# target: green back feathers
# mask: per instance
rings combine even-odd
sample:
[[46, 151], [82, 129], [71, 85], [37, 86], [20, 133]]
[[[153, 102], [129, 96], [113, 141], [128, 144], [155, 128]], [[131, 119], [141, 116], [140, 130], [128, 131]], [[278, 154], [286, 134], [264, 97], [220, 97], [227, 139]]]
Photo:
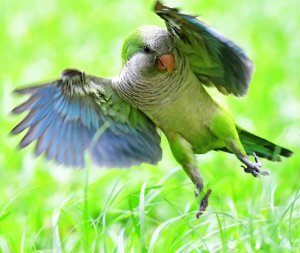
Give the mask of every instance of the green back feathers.
[[142, 49], [144, 43], [139, 31], [139, 29], [135, 29], [134, 31], [129, 34], [129, 35], [125, 40], [123, 44], [122, 51], [122, 64], [124, 65], [134, 54]]

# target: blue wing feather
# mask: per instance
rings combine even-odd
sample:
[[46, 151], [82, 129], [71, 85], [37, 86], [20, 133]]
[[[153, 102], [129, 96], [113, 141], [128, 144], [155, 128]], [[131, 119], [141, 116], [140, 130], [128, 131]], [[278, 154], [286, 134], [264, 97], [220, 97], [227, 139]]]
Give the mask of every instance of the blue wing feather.
[[84, 144], [82, 136], [80, 134], [80, 125], [76, 124], [74, 124], [74, 128], [72, 132], [73, 133], [72, 140], [72, 144], [74, 148], [74, 158], [75, 166], [80, 168], [84, 167]]
[[48, 113], [43, 119], [31, 127], [30, 127], [28, 131], [22, 140], [20, 144], [21, 147], [24, 147], [28, 145], [36, 139], [38, 139], [43, 133], [49, 125], [52, 119], [50, 114]]
[[53, 130], [53, 134], [49, 140], [46, 151], [46, 157], [50, 160], [51, 160], [55, 159], [57, 151], [58, 151], [59, 147], [59, 143], [61, 140], [59, 135], [60, 133], [60, 131], [63, 125], [63, 123], [62, 119], [58, 118], [57, 119], [56, 121], [52, 123]]
[[[91, 155], [94, 162], [101, 167], [127, 167], [144, 162], [153, 163], [157, 163], [161, 158], [160, 138], [156, 131], [155, 126], [145, 115], [138, 111], [133, 113], [138, 113], [143, 123], [137, 126], [136, 122], [125, 121], [120, 118], [113, 116], [108, 116], [107, 111], [113, 110], [109, 103], [105, 104], [97, 100], [96, 94], [76, 94], [71, 92], [70, 83], [64, 83], [62, 79], [49, 84], [17, 90], [18, 94], [32, 94], [27, 101], [13, 109], [13, 112], [18, 114], [28, 110], [28, 114], [24, 118], [12, 131], [13, 134], [18, 134], [27, 129], [28, 129], [20, 144], [22, 148], [37, 140], [35, 152], [37, 156], [44, 152], [48, 160], [54, 160], [59, 164], [75, 167], [84, 167], [84, 152], [87, 150]], [[118, 110], [124, 110], [128, 115], [128, 104], [122, 100], [114, 99], [120, 103]], [[105, 122], [109, 123], [106, 128], [101, 128]], [[116, 115], [121, 112], [117, 111], [110, 115]], [[64, 78], [74, 78], [74, 76], [66, 76]], [[78, 85], [73, 79], [72, 85]], [[106, 87], [100, 82], [102, 89]], [[93, 81], [98, 80], [93, 77]], [[131, 108], [133, 111], [138, 109]], [[98, 78], [101, 81], [105, 79]]]
[[35, 104], [38, 100], [38, 96], [34, 96], [34, 94], [32, 97], [20, 105], [16, 107], [12, 110], [13, 113], [18, 114], [30, 109], [31, 108], [33, 108]]
[[[35, 152], [37, 156], [38, 156], [43, 153], [46, 152], [47, 148], [48, 148], [50, 143], [52, 139], [54, 134], [55, 126], [52, 126], [54, 125], [50, 123], [43, 133], [38, 139]], [[52, 122], [56, 122], [56, 117], [52, 116]]]

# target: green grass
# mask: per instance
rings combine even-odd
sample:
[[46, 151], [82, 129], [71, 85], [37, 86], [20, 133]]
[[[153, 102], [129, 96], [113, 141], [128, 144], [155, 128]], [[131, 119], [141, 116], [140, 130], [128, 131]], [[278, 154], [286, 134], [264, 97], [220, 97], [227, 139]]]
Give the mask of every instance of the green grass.
[[0, 20], [0, 116], [1, 122], [0, 141], [0, 252], [273, 252], [300, 252], [300, 148], [300, 89], [299, 80], [300, 56], [299, 43], [300, 11], [297, 0], [283, 1], [218, 1], [167, 1], [170, 5], [179, 6], [191, 13], [200, 14], [201, 18], [241, 45], [255, 62], [256, 70], [248, 95], [242, 99], [227, 97], [226, 101], [238, 123], [251, 131], [290, 148], [295, 152], [294, 157], [275, 163], [263, 160], [264, 167], [270, 171], [271, 176], [258, 179], [243, 173], [239, 162], [231, 155], [213, 152], [199, 157], [199, 166], [206, 181], [213, 190], [207, 212], [197, 220], [194, 215], [197, 208], [193, 185], [172, 157], [166, 140], [163, 136], [163, 160], [157, 166], [143, 165], [126, 170], [103, 170], [90, 165], [87, 170], [71, 170], [48, 163], [42, 158], [34, 159], [31, 146], [21, 151], [16, 148], [21, 137], [12, 137], [7, 134], [20, 118], [11, 116], [8, 111], [23, 100], [10, 92], [15, 88], [24, 85], [57, 78], [62, 70], [68, 66], [83, 69], [88, 73], [109, 76], [118, 74], [121, 66], [121, 46], [123, 38], [137, 26], [145, 24], [164, 25], [151, 11], [153, 1], [69, 1], [16, 1], [2, 0]]

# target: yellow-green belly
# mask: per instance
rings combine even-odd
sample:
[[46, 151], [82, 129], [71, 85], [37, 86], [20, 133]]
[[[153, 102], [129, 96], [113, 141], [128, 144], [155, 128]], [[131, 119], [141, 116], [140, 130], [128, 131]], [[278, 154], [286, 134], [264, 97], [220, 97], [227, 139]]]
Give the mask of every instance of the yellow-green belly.
[[175, 100], [169, 103], [158, 106], [146, 114], [160, 127], [167, 137], [169, 133], [178, 133], [192, 145], [195, 153], [205, 153], [213, 149], [223, 147], [225, 146], [223, 142], [214, 135], [210, 129], [212, 118], [221, 108], [209, 95], [202, 86], [201, 84], [197, 83], [193, 86], [192, 84]]

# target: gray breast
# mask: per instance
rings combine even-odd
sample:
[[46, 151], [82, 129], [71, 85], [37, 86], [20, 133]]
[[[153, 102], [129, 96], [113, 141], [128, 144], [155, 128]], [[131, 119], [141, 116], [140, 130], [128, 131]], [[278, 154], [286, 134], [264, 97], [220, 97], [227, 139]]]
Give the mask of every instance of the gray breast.
[[174, 51], [176, 62], [174, 71], [171, 73], [164, 72], [155, 74], [154, 76], [144, 75], [135, 71], [135, 69], [131, 67], [131, 68], [125, 65], [121, 72], [119, 77], [114, 84], [117, 91], [122, 98], [133, 105], [145, 111], [145, 110], [163, 106], [177, 99], [186, 87], [189, 67], [186, 58], [178, 51]]

